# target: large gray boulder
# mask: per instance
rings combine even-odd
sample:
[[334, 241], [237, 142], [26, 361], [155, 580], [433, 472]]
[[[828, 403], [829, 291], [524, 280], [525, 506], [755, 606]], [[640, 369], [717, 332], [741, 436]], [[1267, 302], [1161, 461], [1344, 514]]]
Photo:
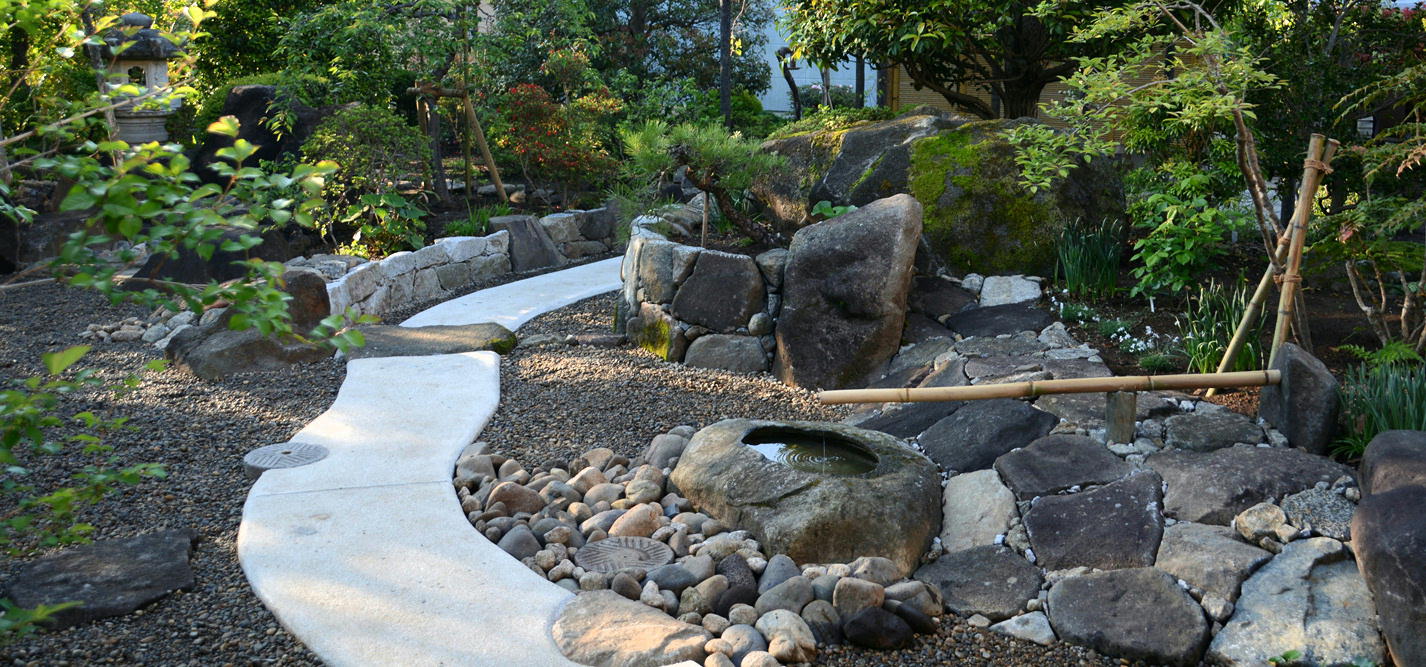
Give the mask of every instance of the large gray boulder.
[[1041, 570], [1021, 556], [1001, 546], [986, 545], [946, 554], [915, 571], [915, 578], [939, 588], [948, 610], [963, 616], [980, 614], [994, 621], [1007, 619], [1023, 611], [1028, 600], [1038, 595], [1042, 581]]
[[1237, 446], [1209, 452], [1167, 451], [1152, 455], [1146, 460], [1149, 467], [1162, 476], [1167, 487], [1164, 497], [1164, 512], [1177, 520], [1228, 526], [1236, 515], [1254, 505], [1313, 487], [1318, 482], [1332, 483], [1338, 478], [1351, 475], [1350, 469], [1327, 458], [1296, 449], [1247, 446]]
[[1426, 506], [1426, 486], [1410, 485], [1373, 493], [1362, 500], [1355, 513], [1351, 528], [1353, 539], [1352, 548], [1356, 553], [1365, 582], [1372, 593], [1381, 630], [1398, 665], [1426, 665], [1426, 605], [1426, 519], [1421, 510]]
[[709, 334], [698, 337], [690, 344], [684, 357], [684, 364], [695, 367], [726, 370], [738, 373], [750, 373], [768, 371], [768, 359], [758, 339], [750, 336], [715, 334]]
[[1209, 660], [1228, 666], [1262, 665], [1288, 651], [1300, 651], [1303, 664], [1323, 665], [1352, 664], [1365, 660], [1377, 665], [1385, 662], [1385, 647], [1375, 623], [1376, 612], [1372, 597], [1347, 547], [1327, 537], [1290, 542], [1280, 554], [1244, 582], [1233, 616], [1213, 640], [1208, 653]]
[[945, 468], [963, 473], [990, 468], [998, 457], [1018, 447], [1023, 447], [1048, 434], [1058, 421], [1054, 416], [1035, 409], [1025, 402], [1012, 399], [994, 399], [970, 402], [935, 424], [919, 436], [918, 442], [930, 458]]
[[965, 121], [950, 114], [928, 107], [919, 107], [893, 120], [857, 124], [848, 129], [810, 132], [770, 141], [763, 145], [763, 150], [783, 156], [787, 162], [786, 168], [754, 185], [752, 192], [767, 205], [771, 218], [784, 228], [792, 228], [805, 223], [812, 206], [823, 199], [838, 205], [864, 205], [877, 199], [908, 192], [907, 174], [909, 170], [911, 143]]
[[921, 206], [909, 196], [900, 195], [874, 202], [858, 210], [799, 230], [793, 237], [784, 274], [784, 298], [776, 334], [778, 377], [785, 383], [801, 387], [828, 389], [861, 386], [898, 351], [912, 266], [921, 230]]
[[266, 336], [255, 328], [237, 331], [216, 327], [195, 327], [178, 332], [165, 350], [166, 356], [178, 366], [205, 380], [219, 380], [234, 374], [261, 371], [281, 370], [297, 363], [311, 363], [330, 357], [331, 350], [295, 340]]
[[1067, 577], [1051, 587], [1047, 601], [1050, 621], [1055, 633], [1064, 641], [1089, 647], [1108, 655], [1151, 663], [1188, 667], [1197, 664], [1209, 635], [1209, 627], [1201, 607], [1166, 574], [1154, 568], [1134, 568]]
[[[732, 528], [749, 530], [768, 551], [787, 555], [799, 563], [849, 562], [860, 556], [880, 556], [890, 559], [906, 574], [914, 569], [940, 527], [940, 483], [934, 464], [892, 436], [839, 424], [735, 419], [722, 421], [698, 431], [687, 445], [669, 479], [693, 505]], [[789, 429], [850, 440], [875, 457], [875, 465], [868, 473], [846, 475], [806, 472], [772, 460], [743, 443], [756, 429]]]
[[729, 333], [748, 325], [750, 318], [765, 308], [765, 293], [762, 274], [752, 257], [716, 251], [706, 250], [698, 254], [691, 273], [678, 289], [672, 304], [672, 314], [681, 320], [706, 327], [716, 332]]
[[1082, 566], [1106, 570], [1152, 566], [1158, 551], [1163, 529], [1161, 479], [1151, 471], [1142, 471], [1107, 485], [1075, 494], [1041, 497], [1023, 518], [1037, 562], [1048, 569], [1064, 569]]
[[490, 218], [490, 229], [494, 232], [509, 231], [509, 253], [513, 272], [523, 272], [563, 265], [567, 261], [556, 246], [549, 234], [536, 217], [529, 215], [509, 215]]
[[1283, 343], [1273, 367], [1282, 372], [1281, 384], [1262, 387], [1259, 403], [1259, 416], [1282, 431], [1293, 446], [1318, 454], [1326, 454], [1334, 438], [1339, 404], [1337, 380], [1321, 361], [1293, 343]]
[[583, 593], [573, 597], [551, 628], [553, 639], [564, 655], [581, 664], [614, 667], [655, 667], [689, 660], [701, 663], [706, 657], [704, 646], [712, 637], [705, 629], [674, 619], [662, 612], [640, 602], [627, 599], [612, 591], [602, 590]]
[[1386, 492], [1398, 487], [1415, 486], [1426, 486], [1426, 431], [1393, 430], [1380, 433], [1371, 440], [1364, 452], [1360, 468], [1360, 485], [1363, 495]]
[[80, 606], [64, 609], [51, 616], [49, 627], [56, 629], [68, 627], [96, 619], [127, 614], [176, 590], [190, 588], [194, 583], [194, 575], [188, 562], [196, 535], [190, 529], [161, 531], [131, 538], [99, 541], [42, 557], [20, 568], [8, 582], [4, 595], [20, 608], [28, 609], [41, 605], [56, 605], [66, 602], [81, 602]]
[[689, 276], [699, 253], [697, 249], [663, 240], [643, 239], [631, 251], [636, 263], [634, 274], [635, 283], [642, 292], [638, 295], [642, 301], [658, 304], [669, 304], [675, 297], [678, 288]]

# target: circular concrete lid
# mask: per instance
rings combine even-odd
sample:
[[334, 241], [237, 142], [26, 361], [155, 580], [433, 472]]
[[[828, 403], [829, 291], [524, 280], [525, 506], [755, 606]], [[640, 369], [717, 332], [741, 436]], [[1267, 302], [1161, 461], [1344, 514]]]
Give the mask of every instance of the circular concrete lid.
[[328, 454], [328, 450], [322, 446], [310, 444], [286, 442], [262, 447], [252, 450], [245, 455], [243, 460], [245, 472], [250, 480], [255, 480], [266, 470], [297, 467], [323, 460]]
[[636, 568], [649, 569], [669, 563], [673, 558], [673, 552], [668, 546], [651, 538], [628, 536], [616, 536], [587, 544], [575, 553], [575, 563], [586, 570], [606, 573], [610, 573], [627, 568]]

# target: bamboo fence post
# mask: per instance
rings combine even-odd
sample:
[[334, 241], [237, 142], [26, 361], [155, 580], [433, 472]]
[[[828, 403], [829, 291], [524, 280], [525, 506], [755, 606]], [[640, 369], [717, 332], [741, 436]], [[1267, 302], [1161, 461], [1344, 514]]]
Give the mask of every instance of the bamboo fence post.
[[1309, 145], [1308, 158], [1304, 163], [1304, 183], [1303, 191], [1312, 194], [1306, 197], [1300, 197], [1291, 224], [1292, 238], [1289, 249], [1286, 272], [1283, 276], [1276, 323], [1267, 366], [1271, 368], [1292, 323], [1293, 308], [1301, 279], [1300, 270], [1307, 225], [1315, 202], [1315, 195], [1338, 144], [1336, 140], [1327, 140], [1322, 134], [1313, 134]]
[[1226, 373], [1084, 378], [948, 387], [834, 390], [818, 392], [818, 400], [825, 404], [979, 400], [1001, 398], [1026, 398], [1050, 394], [1120, 392], [1199, 389], [1213, 387], [1261, 386], [1279, 384], [1282, 374], [1276, 370], [1263, 370]]
[[[1235, 330], [1234, 334], [1217, 368], [1217, 373], [1225, 372], [1233, 364], [1246, 342], [1248, 332], [1253, 322], [1259, 315], [1273, 281], [1277, 266], [1282, 265], [1288, 260], [1287, 255], [1296, 219], [1296, 211], [1288, 227], [1279, 235], [1276, 247], [1268, 265]], [[1317, 189], [1320, 185], [1320, 181], [1309, 190], [1310, 172], [1315, 168], [1305, 165], [1298, 196], [1298, 202], [1315, 199]], [[1316, 159], [1329, 168], [1337, 143], [1334, 141], [1329, 143], [1323, 154], [1319, 156], [1312, 153], [1313, 147], [1309, 143], [1309, 160]], [[1217, 388], [1209, 388], [1204, 397], [1211, 397], [1217, 393]]]

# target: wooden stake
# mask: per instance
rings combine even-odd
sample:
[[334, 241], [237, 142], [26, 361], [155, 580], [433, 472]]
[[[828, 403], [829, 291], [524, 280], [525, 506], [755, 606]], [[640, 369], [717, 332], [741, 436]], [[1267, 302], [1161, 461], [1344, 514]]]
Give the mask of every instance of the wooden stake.
[[707, 248], [707, 239], [709, 216], [709, 196], [707, 192], [702, 192], [702, 220], [701, 247]]
[[1274, 385], [1280, 383], [1281, 373], [1274, 370], [1226, 373], [1082, 378], [950, 387], [835, 390], [818, 392], [818, 400], [826, 404], [976, 400], [1003, 398], [1025, 398], [1051, 394], [1200, 389], [1210, 387], [1229, 387]]
[[1308, 158], [1304, 164], [1303, 191], [1311, 196], [1300, 196], [1291, 223], [1292, 238], [1289, 248], [1286, 270], [1283, 276], [1276, 323], [1267, 367], [1272, 366], [1291, 326], [1294, 303], [1301, 279], [1300, 270], [1307, 225], [1314, 205], [1316, 192], [1339, 143], [1335, 140], [1328, 141], [1322, 134], [1313, 134], [1309, 145]]
[[475, 135], [476, 141], [498, 195], [502, 202], [508, 203], [509, 199], [504, 187], [498, 168], [491, 154], [485, 135], [476, 115], [468, 93], [463, 95], [465, 112], [467, 116], [467, 120]]
[[1130, 391], [1113, 391], [1106, 393], [1106, 412], [1107, 440], [1112, 443], [1133, 443], [1135, 432], [1135, 419], [1137, 408], [1137, 393]]

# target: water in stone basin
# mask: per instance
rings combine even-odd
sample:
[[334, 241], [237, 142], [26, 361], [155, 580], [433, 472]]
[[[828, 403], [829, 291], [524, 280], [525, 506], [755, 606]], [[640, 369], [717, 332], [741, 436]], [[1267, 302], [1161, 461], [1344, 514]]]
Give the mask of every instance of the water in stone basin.
[[875, 456], [857, 444], [834, 435], [806, 431], [775, 428], [760, 428], [752, 431], [742, 439], [744, 443], [768, 459], [802, 471], [835, 475], [856, 475], [868, 472], [877, 466], [877, 460]]

